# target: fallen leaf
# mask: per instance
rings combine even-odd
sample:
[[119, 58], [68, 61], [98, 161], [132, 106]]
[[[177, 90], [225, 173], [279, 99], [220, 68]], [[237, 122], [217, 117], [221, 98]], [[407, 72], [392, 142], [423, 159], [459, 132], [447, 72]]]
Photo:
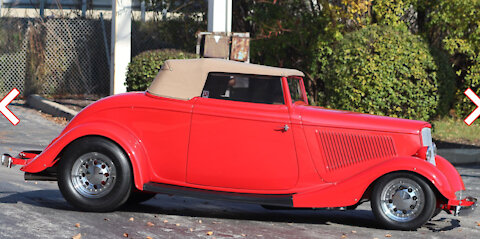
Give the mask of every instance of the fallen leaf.
[[147, 222], [147, 226], [151, 227], [155, 225], [155, 224], [151, 222]]
[[203, 220], [198, 220], [198, 224], [199, 222], [201, 225], [202, 221]]
[[181, 225], [178, 223], [174, 225], [178, 226], [177, 227]]
[[72, 239], [81, 239], [81, 233], [78, 234], [72, 237]]
[[134, 218], [132, 217], [128, 220], [130, 221], [134, 221]]
[[385, 237], [392, 237], [392, 235], [390, 234], [386, 234]]
[[79, 228], [80, 227], [80, 223], [76, 223], [75, 226], [75, 227]]
[[344, 234], [343, 233], [342, 238], [346, 238], [348, 237]]
[[147, 236], [146, 239], [152, 239], [152, 237]]
[[213, 232], [212, 231], [209, 231], [205, 234], [209, 236], [213, 235]]
[[35, 182], [36, 186], [38, 183], [39, 182]]
[[127, 233], [123, 233], [123, 235], [124, 237], [128, 238], [129, 234]]
[[352, 232], [354, 234], [358, 232], [354, 230], [350, 232]]
[[242, 237], [246, 237], [246, 234], [241, 234]]
[[104, 217], [104, 221], [109, 221], [111, 219], [105, 218]]
[[480, 227], [480, 222], [476, 222], [478, 227], [479, 225]]
[[192, 232], [193, 232], [193, 228], [189, 228], [189, 231]]
[[163, 223], [168, 223], [168, 220], [164, 220]]

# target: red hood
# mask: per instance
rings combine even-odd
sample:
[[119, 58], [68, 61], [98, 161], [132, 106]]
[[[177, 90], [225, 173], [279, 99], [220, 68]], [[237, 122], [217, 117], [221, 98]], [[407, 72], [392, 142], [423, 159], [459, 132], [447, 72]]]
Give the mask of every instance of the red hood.
[[321, 126], [341, 128], [358, 129], [377, 131], [401, 133], [418, 134], [423, 127], [432, 127], [428, 122], [413, 120], [402, 119], [390, 117], [358, 113], [347, 111], [327, 109], [321, 107], [309, 106], [296, 106], [294, 111], [302, 116], [302, 121], [304, 125]]

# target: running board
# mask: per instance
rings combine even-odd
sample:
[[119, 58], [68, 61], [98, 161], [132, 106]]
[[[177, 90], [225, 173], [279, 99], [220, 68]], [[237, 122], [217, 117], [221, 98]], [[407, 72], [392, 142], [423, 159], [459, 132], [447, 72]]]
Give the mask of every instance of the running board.
[[27, 181], [57, 181], [57, 176], [52, 174], [40, 173], [30, 173], [26, 172], [24, 175], [24, 180]]
[[292, 198], [293, 194], [261, 194], [239, 193], [217, 191], [178, 186], [158, 183], [150, 182], [143, 185], [143, 190], [151, 192], [165, 194], [177, 195], [196, 198], [200, 198], [214, 200], [218, 200], [235, 201], [247, 203], [266, 205], [270, 205], [288, 207], [293, 207], [293, 202]]
[[57, 170], [55, 165], [54, 167], [46, 168], [46, 169], [42, 171], [37, 173], [33, 173], [25, 172], [24, 177], [25, 180], [28, 181], [57, 181]]

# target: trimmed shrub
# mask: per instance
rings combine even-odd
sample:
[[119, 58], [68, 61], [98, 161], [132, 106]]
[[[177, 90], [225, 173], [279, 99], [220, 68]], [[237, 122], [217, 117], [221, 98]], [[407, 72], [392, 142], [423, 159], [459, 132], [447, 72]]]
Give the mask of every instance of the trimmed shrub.
[[428, 45], [419, 37], [412, 34], [405, 27], [399, 26], [395, 27], [389, 26], [370, 25], [360, 30], [346, 34], [342, 40], [335, 46], [331, 61], [331, 66], [326, 73], [325, 91], [328, 107], [380, 115], [422, 120], [427, 120], [436, 113], [438, 98], [436, 66], [434, 60], [429, 51]]
[[456, 81], [456, 76], [454, 71], [449, 60], [448, 54], [442, 50], [433, 46], [430, 46], [430, 52], [434, 60], [437, 67], [437, 71], [438, 91], [439, 97], [437, 110], [436, 115], [439, 116], [447, 116], [451, 113], [452, 106], [454, 102], [455, 98], [456, 88], [457, 90]]
[[165, 60], [172, 59], [183, 59], [196, 58], [196, 54], [189, 53], [178, 50], [172, 49], [162, 49], [158, 50], [152, 50], [143, 52], [133, 58], [128, 67], [127, 77], [126, 81], [127, 91], [142, 91], [146, 90], [153, 80], [159, 71]]
[[442, 48], [450, 54], [450, 62], [457, 76], [457, 84], [456, 101], [454, 107], [456, 116], [460, 118], [464, 118], [470, 114], [476, 107], [464, 94], [465, 89], [471, 88], [475, 93], [480, 94], [480, 16], [479, 12], [480, 6], [480, 1], [476, 0], [456, 0], [454, 1], [432, 1], [437, 3], [428, 11], [427, 20], [428, 18], [427, 31], [431, 39], [432, 45]]

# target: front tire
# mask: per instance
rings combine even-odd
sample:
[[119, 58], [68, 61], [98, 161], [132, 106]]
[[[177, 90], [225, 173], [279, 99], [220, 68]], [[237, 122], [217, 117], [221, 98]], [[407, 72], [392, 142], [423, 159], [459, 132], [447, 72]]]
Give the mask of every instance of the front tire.
[[118, 145], [111, 141], [102, 137], [93, 136], [78, 139], [68, 146], [62, 156], [58, 166], [58, 185], [62, 194], [68, 202], [81, 210], [86, 211], [102, 212], [115, 210], [127, 201], [131, 192], [132, 184], [132, 172], [129, 160], [123, 151]]
[[371, 201], [372, 210], [376, 218], [386, 227], [391, 229], [408, 230], [414, 230], [425, 224], [432, 216], [436, 208], [436, 198], [434, 193], [430, 186], [421, 178], [412, 173], [392, 173], [384, 176], [376, 183], [372, 192]]

